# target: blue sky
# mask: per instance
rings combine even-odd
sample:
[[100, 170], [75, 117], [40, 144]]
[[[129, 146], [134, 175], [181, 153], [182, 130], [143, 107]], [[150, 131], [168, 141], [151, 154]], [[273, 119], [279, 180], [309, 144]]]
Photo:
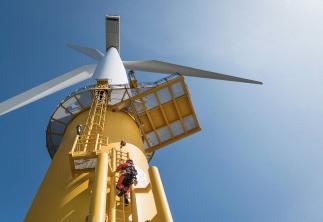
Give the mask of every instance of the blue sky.
[[[94, 62], [65, 47], [66, 43], [76, 43], [104, 50], [104, 14], [121, 14], [121, 56], [126, 60], [157, 59], [264, 81], [264, 85], [260, 86], [202, 79], [187, 78], [193, 102], [203, 131], [168, 147], [158, 152], [152, 163], [159, 167], [173, 216], [176, 221], [263, 222], [323, 222], [323, 179], [322, 174], [323, 139], [322, 135], [323, 117], [323, 61], [323, 3], [318, 0], [283, 0], [261, 1], [250, 0], [158, 1], [73, 1], [12, 0], [0, 2], [0, 81], [2, 85], [0, 97], [2, 101], [80, 65]], [[2, 174], [0, 186], [0, 221], [22, 221], [51, 161], [45, 147], [45, 131], [49, 117], [61, 100], [80, 84], [1, 117], [0, 122], [0, 145], [2, 156], [0, 163]], [[144, 80], [156, 79], [162, 76], [138, 73], [138, 78]]]

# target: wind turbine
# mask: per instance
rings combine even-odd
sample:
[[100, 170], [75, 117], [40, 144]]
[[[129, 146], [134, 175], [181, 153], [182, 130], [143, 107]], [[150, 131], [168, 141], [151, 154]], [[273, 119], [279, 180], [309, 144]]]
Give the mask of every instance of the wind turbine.
[[[157, 167], [149, 166], [149, 161], [157, 150], [192, 134], [199, 131], [200, 127], [184, 80], [184, 76], [205, 78], [255, 84], [263, 84], [257, 81], [193, 68], [156, 60], [138, 61], [123, 61], [120, 56], [120, 16], [106, 16], [106, 52], [77, 45], [69, 44], [69, 47], [97, 61], [97, 64], [84, 65], [0, 103], [0, 116], [61, 90], [91, 78], [96, 84], [79, 89], [67, 96], [58, 106], [50, 118], [46, 133], [46, 141], [49, 154], [53, 160], [24, 221], [93, 221], [98, 222], [109, 221], [173, 221]], [[131, 190], [131, 204], [127, 207], [116, 195], [115, 185], [118, 175], [113, 173], [117, 165], [129, 158], [134, 159], [138, 173], [138, 184]], [[171, 75], [153, 83], [139, 83], [135, 78], [134, 71], [138, 71], [167, 74]], [[81, 131], [77, 132], [76, 127], [81, 127]]]

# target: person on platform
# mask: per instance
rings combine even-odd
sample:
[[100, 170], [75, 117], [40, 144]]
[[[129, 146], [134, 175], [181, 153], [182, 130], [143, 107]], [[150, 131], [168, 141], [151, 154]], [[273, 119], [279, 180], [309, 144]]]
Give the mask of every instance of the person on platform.
[[76, 127], [76, 131], [77, 135], [81, 135], [82, 131], [82, 127], [84, 127], [80, 124], [79, 123]]
[[119, 192], [118, 195], [119, 197], [124, 196], [125, 205], [128, 205], [129, 203], [129, 196], [130, 188], [132, 184], [136, 185], [137, 183], [137, 171], [135, 168], [133, 161], [130, 159], [128, 159], [125, 163], [121, 164], [117, 167], [116, 172], [122, 171], [120, 176], [119, 177], [116, 188]]

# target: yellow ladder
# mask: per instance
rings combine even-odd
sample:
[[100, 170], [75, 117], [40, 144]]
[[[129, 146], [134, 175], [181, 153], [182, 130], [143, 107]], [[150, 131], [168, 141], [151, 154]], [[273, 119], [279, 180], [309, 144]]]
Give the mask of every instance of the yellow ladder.
[[[123, 196], [121, 197], [116, 198], [116, 207], [115, 205], [116, 211], [116, 221], [119, 222], [127, 222], [129, 221], [128, 218], [132, 213], [131, 209], [132, 209], [131, 203], [132, 204], [131, 200], [128, 206], [125, 206], [125, 204]], [[129, 154], [128, 152], [124, 152], [120, 149], [121, 150], [116, 150], [116, 165], [117, 167], [122, 164], [126, 162], [129, 158]], [[122, 173], [118, 172], [115, 175], [115, 185], [116, 187], [119, 178], [121, 174]]]
[[102, 135], [104, 127], [107, 107], [108, 105], [110, 91], [107, 90], [107, 83], [104, 81], [98, 82], [95, 90], [90, 110], [84, 127], [81, 132], [81, 134], [78, 139], [76, 144], [75, 151], [94, 151], [99, 148], [95, 146], [98, 144], [106, 143], [107, 139], [105, 136]]

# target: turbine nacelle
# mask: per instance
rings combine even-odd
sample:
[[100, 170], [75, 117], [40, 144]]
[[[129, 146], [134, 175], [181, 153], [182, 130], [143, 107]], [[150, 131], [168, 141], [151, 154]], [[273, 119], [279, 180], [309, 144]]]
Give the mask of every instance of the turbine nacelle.
[[99, 80], [107, 80], [109, 84], [110, 85], [114, 85], [127, 84], [129, 83], [127, 74], [125, 68], [118, 52], [116, 48], [112, 47], [110, 47], [107, 51], [106, 55], [101, 58], [99, 63], [98, 64], [94, 73], [93, 78], [98, 81]]

